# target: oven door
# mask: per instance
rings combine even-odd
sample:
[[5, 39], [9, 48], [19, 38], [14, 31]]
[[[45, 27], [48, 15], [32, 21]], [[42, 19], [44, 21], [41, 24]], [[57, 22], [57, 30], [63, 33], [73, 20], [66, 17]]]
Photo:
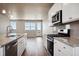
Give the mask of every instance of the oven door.
[[47, 41], [47, 47], [49, 53], [51, 53], [49, 54], [53, 56], [53, 52], [54, 54], [53, 49], [53, 40], [52, 42], [49, 38]]

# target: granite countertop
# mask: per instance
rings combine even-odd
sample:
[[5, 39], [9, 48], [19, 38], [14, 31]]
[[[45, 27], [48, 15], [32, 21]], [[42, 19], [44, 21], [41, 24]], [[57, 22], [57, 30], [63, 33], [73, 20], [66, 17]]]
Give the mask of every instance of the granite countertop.
[[72, 47], [79, 47], [79, 39], [72, 38], [68, 37], [54, 37], [55, 39], [59, 41]]
[[15, 34], [14, 33], [12, 34], [10, 35], [13, 35], [14, 34], [14, 35], [15, 36], [10, 36], [8, 37], [4, 35], [0, 35], [0, 47], [2, 47], [11, 42], [20, 38], [24, 36], [25, 35], [20, 34], [16, 34], [15, 32]]

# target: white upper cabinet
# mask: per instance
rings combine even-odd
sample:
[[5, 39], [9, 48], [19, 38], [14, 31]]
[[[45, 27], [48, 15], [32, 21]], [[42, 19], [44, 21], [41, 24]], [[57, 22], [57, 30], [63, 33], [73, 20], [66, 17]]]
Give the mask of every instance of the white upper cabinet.
[[62, 15], [62, 22], [65, 23], [74, 21], [79, 20], [79, 3], [66, 3], [62, 4], [62, 12], [63, 10]]
[[55, 3], [50, 9], [48, 13], [49, 26], [50, 25], [52, 25], [52, 17], [55, 13], [56, 14], [57, 11], [62, 10], [62, 23], [66, 23], [79, 20], [79, 3]]

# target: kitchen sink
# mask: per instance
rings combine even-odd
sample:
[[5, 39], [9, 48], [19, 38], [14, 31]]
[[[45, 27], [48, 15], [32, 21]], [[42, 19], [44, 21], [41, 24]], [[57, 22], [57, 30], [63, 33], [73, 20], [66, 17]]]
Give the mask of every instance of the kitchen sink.
[[12, 37], [19, 36], [21, 35], [10, 35], [7, 37]]

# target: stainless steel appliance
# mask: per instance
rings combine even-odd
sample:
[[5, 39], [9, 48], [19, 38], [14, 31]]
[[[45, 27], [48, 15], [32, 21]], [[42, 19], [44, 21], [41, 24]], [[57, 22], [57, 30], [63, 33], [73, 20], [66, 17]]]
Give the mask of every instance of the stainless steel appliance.
[[13, 30], [12, 26], [7, 26], [7, 30], [6, 33], [7, 31], [6, 35], [7, 37], [10, 36], [10, 32], [11, 34]]
[[17, 56], [17, 40], [13, 41], [9, 43], [6, 45], [5, 46], [5, 56]]
[[62, 10], [59, 10], [56, 14], [52, 16], [52, 23], [54, 24], [58, 23], [62, 23]]
[[47, 48], [49, 55], [53, 56], [54, 52], [53, 51], [54, 47], [52, 46], [54, 45], [53, 42], [54, 39], [49, 36], [47, 36]]
[[66, 37], [70, 37], [70, 29], [59, 29], [58, 31], [58, 35], [61, 35]]
[[70, 29], [60, 29], [58, 33], [56, 34], [48, 34], [47, 37], [47, 49], [50, 55], [53, 56], [54, 54], [54, 50], [53, 52], [54, 48], [54, 37], [70, 37]]

